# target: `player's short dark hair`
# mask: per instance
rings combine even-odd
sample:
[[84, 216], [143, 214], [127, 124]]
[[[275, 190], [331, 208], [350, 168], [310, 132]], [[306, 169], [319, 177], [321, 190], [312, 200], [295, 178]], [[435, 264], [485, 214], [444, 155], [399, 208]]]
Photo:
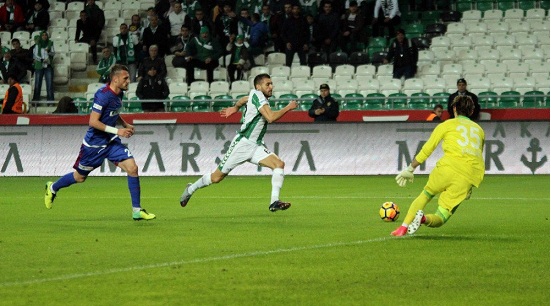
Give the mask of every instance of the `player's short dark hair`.
[[452, 103], [452, 110], [454, 106], [457, 113], [457, 115], [470, 116], [474, 112], [475, 106], [474, 102], [470, 96], [462, 95], [464, 96], [458, 95], [459, 96], [455, 97]]
[[114, 76], [122, 71], [129, 71], [127, 66], [119, 64], [115, 64], [111, 69], [110, 74], [110, 79], [112, 80]]
[[267, 78], [270, 79], [271, 77], [270, 75], [266, 73], [264, 73], [257, 75], [254, 79], [254, 84], [255, 86], [262, 83], [263, 80]]

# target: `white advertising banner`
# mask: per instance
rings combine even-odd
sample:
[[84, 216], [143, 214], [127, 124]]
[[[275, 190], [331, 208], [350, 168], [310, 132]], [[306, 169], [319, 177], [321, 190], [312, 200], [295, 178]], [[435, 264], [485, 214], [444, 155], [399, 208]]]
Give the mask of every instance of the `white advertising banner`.
[[[421, 123], [378, 122], [380, 123], [300, 124], [271, 124], [265, 137], [266, 147], [286, 162], [285, 173], [291, 175], [368, 175], [395, 174], [408, 165], [416, 153], [428, 138], [434, 127], [434, 123]], [[181, 125], [167, 124], [163, 125], [136, 125], [136, 133], [132, 138], [123, 140], [133, 154], [143, 176], [176, 176], [201, 175], [214, 169], [226, 151], [239, 125], [234, 124], [225, 125], [215, 124]], [[0, 129], [0, 176], [59, 176], [71, 171], [87, 128], [83, 126], [5, 126]], [[549, 122], [480, 122], [486, 133], [484, 153], [487, 174], [549, 174]], [[232, 175], [255, 175], [272, 173], [269, 169], [261, 169], [251, 164], [245, 164], [233, 170]], [[125, 175], [120, 169], [105, 161], [103, 166], [91, 173], [96, 176], [116, 176]], [[415, 173], [429, 173], [442, 154], [440, 147]]]

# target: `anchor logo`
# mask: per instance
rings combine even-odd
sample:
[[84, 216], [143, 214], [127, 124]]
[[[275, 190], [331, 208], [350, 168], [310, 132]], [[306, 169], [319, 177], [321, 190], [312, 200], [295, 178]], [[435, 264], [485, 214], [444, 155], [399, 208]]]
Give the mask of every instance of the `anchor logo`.
[[530, 162], [527, 157], [524, 155], [521, 156], [521, 160], [525, 166], [526, 166], [531, 170], [532, 174], [534, 174], [536, 169], [537, 169], [544, 165], [547, 161], [547, 156], [543, 156], [538, 162], [537, 160], [538, 156], [538, 152], [542, 151], [542, 148], [540, 147], [540, 143], [539, 139], [535, 138], [533, 138], [530, 142], [530, 147], [527, 148], [527, 151], [532, 153], [532, 158]]

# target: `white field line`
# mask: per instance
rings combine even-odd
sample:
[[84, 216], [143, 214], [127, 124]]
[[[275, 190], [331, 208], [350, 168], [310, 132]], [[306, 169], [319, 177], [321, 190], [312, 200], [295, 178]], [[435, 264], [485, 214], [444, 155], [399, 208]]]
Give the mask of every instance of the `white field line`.
[[200, 264], [204, 263], [236, 259], [240, 258], [255, 257], [277, 254], [287, 253], [337, 247], [358, 245], [385, 241], [393, 239], [403, 239], [415, 236], [408, 235], [400, 238], [391, 236], [365, 240], [346, 242], [340, 242], [317, 245], [289, 248], [278, 249], [265, 251], [256, 251], [244, 253], [221, 256], [209, 257], [178, 261], [161, 263], [154, 264], [112, 269], [100, 271], [95, 271], [84, 273], [70, 274], [62, 275], [55, 277], [34, 279], [18, 281], [0, 283], [0, 288], [23, 286], [76, 279], [80, 279], [90, 277], [101, 276], [111, 274], [130, 272], [134, 271], [183, 265]]

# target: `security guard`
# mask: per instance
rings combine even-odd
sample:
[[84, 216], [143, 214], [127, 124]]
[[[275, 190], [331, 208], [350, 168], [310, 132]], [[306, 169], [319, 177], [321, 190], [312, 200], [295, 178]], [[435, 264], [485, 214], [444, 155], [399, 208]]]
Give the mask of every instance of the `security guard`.
[[314, 118], [314, 122], [329, 121], [336, 121], [339, 114], [339, 106], [337, 101], [331, 97], [330, 93], [330, 89], [327, 83], [320, 85], [320, 96], [314, 100], [310, 109], [308, 113], [310, 117]]

